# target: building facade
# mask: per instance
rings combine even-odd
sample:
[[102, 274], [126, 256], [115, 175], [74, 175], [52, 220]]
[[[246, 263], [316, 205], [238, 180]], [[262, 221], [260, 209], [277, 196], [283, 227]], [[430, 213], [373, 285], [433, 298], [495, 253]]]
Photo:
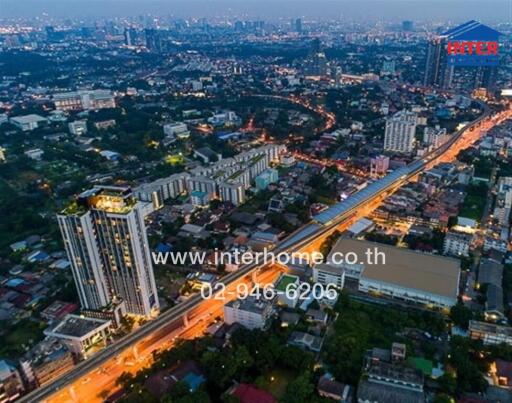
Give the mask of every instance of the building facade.
[[452, 83], [454, 67], [447, 64], [447, 53], [446, 49], [447, 43], [447, 38], [443, 36], [435, 36], [429, 40], [428, 45], [427, 55], [424, 79], [424, 86], [432, 86], [442, 88], [451, 88]]
[[124, 301], [127, 313], [148, 317], [157, 314], [159, 305], [142, 209], [143, 205], [134, 198], [130, 188], [110, 187], [97, 187], [82, 193], [74, 203], [58, 215], [58, 221], [74, 277], [82, 307], [86, 309], [102, 309], [113, 302]]
[[219, 185], [219, 191], [220, 197], [222, 201], [230, 202], [234, 205], [237, 206], [244, 203], [246, 199], [245, 198], [245, 193], [244, 184], [239, 182], [224, 182]]
[[262, 299], [258, 299], [252, 296], [250, 296], [245, 299], [239, 299], [231, 301], [224, 306], [224, 319], [226, 324], [230, 325], [234, 323], [238, 323], [251, 330], [256, 329], [267, 329], [274, 311], [272, 302]]
[[96, 89], [98, 90], [83, 90], [72, 92], [54, 94], [53, 99], [56, 109], [65, 110], [85, 110], [109, 108], [116, 108], [115, 98], [110, 90]]
[[403, 110], [397, 113], [392, 117], [386, 120], [384, 147], [384, 151], [391, 151], [403, 153], [408, 153], [412, 152], [414, 147], [417, 116], [415, 113]]

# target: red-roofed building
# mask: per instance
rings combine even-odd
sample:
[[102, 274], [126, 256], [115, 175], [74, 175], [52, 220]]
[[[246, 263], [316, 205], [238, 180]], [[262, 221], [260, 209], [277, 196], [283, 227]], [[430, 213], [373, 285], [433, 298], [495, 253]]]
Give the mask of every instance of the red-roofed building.
[[49, 321], [58, 321], [64, 318], [68, 314], [72, 313], [78, 309], [78, 305], [76, 304], [59, 301], [55, 301], [41, 312], [41, 316], [45, 319]]
[[230, 390], [229, 394], [236, 396], [240, 401], [240, 403], [276, 403], [277, 401], [271, 394], [254, 386], [255, 385], [241, 383], [237, 385]]

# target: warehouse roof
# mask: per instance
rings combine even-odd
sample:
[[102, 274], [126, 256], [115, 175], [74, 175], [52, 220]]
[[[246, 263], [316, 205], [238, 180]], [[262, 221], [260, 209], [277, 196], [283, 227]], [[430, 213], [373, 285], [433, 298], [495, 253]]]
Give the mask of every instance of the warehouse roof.
[[[445, 297], [456, 298], [458, 293], [460, 270], [460, 262], [456, 259], [435, 255], [421, 253], [406, 249], [371, 242], [342, 238], [335, 245], [330, 253], [341, 252], [345, 257], [348, 252], [353, 252], [358, 256], [359, 262], [365, 266], [361, 278], [387, 283], [410, 289], [414, 289]], [[367, 250], [375, 251], [384, 253], [385, 261], [376, 258], [373, 252], [373, 262], [368, 262], [366, 254]]]

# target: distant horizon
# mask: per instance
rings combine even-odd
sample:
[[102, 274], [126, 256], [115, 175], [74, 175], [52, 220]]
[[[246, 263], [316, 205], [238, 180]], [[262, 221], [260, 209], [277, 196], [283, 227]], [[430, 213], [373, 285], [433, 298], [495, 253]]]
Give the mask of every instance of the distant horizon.
[[329, 0], [151, 0], [147, 1], [137, 0], [2, 0], [0, 7], [0, 19], [15, 18], [30, 18], [44, 16], [52, 18], [118, 18], [149, 14], [154, 16], [184, 18], [225, 18], [277, 20], [281, 19], [302, 17], [308, 20], [337, 20], [358, 21], [364, 20], [371, 21], [397, 21], [409, 19], [421, 22], [436, 20], [451, 20], [456, 22], [471, 19], [475, 19], [485, 22], [511, 22], [512, 14], [512, 0]]

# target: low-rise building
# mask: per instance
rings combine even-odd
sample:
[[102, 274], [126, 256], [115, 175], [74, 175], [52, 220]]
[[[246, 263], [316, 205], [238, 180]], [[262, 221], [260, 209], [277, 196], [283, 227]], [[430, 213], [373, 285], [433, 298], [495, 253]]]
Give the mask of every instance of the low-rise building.
[[471, 244], [473, 238], [471, 234], [464, 233], [452, 231], [448, 231], [445, 237], [443, 245], [443, 254], [447, 255], [468, 257]]
[[106, 120], [100, 121], [94, 123], [95, 128], [99, 130], [104, 130], [115, 126], [116, 124], [116, 120], [114, 119], [110, 119]]
[[313, 268], [313, 282], [321, 284], [325, 286], [330, 284], [334, 284], [338, 289], [343, 289], [345, 280], [345, 270], [343, 267], [330, 264], [320, 263], [322, 264], [316, 264]]
[[447, 133], [446, 128], [441, 128], [437, 125], [435, 128], [429, 127], [425, 127], [424, 132], [423, 138], [423, 142], [435, 148], [439, 147], [447, 141], [448, 141], [450, 137]]
[[33, 114], [28, 115], [20, 116], [10, 118], [10, 123], [11, 123], [23, 131], [31, 131], [39, 127], [40, 124], [47, 122], [47, 119], [39, 115]]
[[24, 152], [25, 155], [29, 158], [37, 161], [41, 160], [43, 155], [44, 155], [44, 151], [38, 148], [34, 148], [36, 149], [31, 149]]
[[24, 378], [29, 387], [40, 387], [45, 385], [72, 369], [75, 365], [75, 360], [72, 354], [66, 346], [55, 338], [46, 338], [31, 349], [20, 361], [20, 367]]
[[86, 134], [87, 132], [87, 121], [85, 120], [76, 120], [78, 121], [73, 121], [68, 124], [69, 132], [74, 135], [79, 135]]
[[196, 150], [194, 150], [194, 156], [200, 158], [203, 162], [207, 164], [207, 163], [214, 162], [222, 160], [222, 155], [213, 151], [213, 150], [208, 147], [203, 147]]
[[389, 168], [390, 160], [390, 158], [386, 156], [382, 155], [370, 159], [370, 175], [373, 177], [378, 177], [386, 174]]
[[297, 331], [293, 331], [288, 340], [288, 344], [315, 352], [320, 352], [323, 344], [323, 338], [321, 337], [312, 335], [308, 333]]
[[96, 89], [98, 90], [82, 90], [71, 92], [53, 94], [53, 99], [56, 109], [65, 110], [87, 110], [109, 108], [116, 108], [115, 98], [110, 90]]
[[70, 351], [79, 357], [86, 358], [92, 354], [100, 347], [106, 346], [110, 332], [111, 322], [107, 320], [83, 317], [75, 315], [67, 315], [64, 319], [55, 326], [44, 331], [47, 336], [56, 338], [68, 347]]
[[190, 132], [186, 124], [182, 122], [176, 122], [172, 123], [164, 124], [163, 129], [164, 133], [167, 137], [174, 138], [178, 137], [179, 138], [187, 138], [190, 136]]
[[226, 324], [230, 325], [234, 323], [238, 323], [249, 329], [266, 329], [270, 323], [271, 318], [274, 312], [273, 302], [263, 299], [259, 299], [253, 296], [250, 296], [245, 299], [238, 299], [231, 301], [224, 306], [224, 319]]
[[76, 304], [59, 301], [54, 301], [53, 303], [44, 309], [41, 313], [41, 317], [48, 321], [55, 321], [60, 320], [68, 314], [72, 313], [78, 309], [78, 305]]
[[357, 399], [358, 403], [394, 403], [398, 402], [417, 403], [425, 403], [424, 384], [424, 378], [422, 372], [402, 365], [391, 364], [380, 361], [374, 361], [361, 380], [358, 386], [357, 395]]
[[24, 392], [24, 388], [22, 380], [20, 374], [16, 368], [16, 367], [4, 360], [0, 360], [0, 403], [4, 403], [13, 401], [17, 399]]
[[353, 403], [353, 387], [336, 381], [331, 375], [325, 373], [319, 380], [317, 386], [317, 390], [319, 395], [326, 398], [332, 399], [338, 402], [343, 403]]
[[[449, 308], [457, 303], [460, 275], [460, 262], [456, 259], [429, 254], [425, 254], [403, 248], [352, 239], [340, 238], [331, 251], [330, 255], [334, 258], [334, 252], [346, 258], [350, 254], [357, 256], [357, 267], [361, 269], [359, 281], [359, 291], [390, 297], [405, 301], [445, 308]], [[368, 258], [370, 251], [372, 258]]]
[[470, 338], [476, 340], [482, 340], [484, 344], [489, 345], [505, 343], [512, 346], [512, 327], [506, 326], [490, 323], [472, 320], [470, 320], [468, 329]]

